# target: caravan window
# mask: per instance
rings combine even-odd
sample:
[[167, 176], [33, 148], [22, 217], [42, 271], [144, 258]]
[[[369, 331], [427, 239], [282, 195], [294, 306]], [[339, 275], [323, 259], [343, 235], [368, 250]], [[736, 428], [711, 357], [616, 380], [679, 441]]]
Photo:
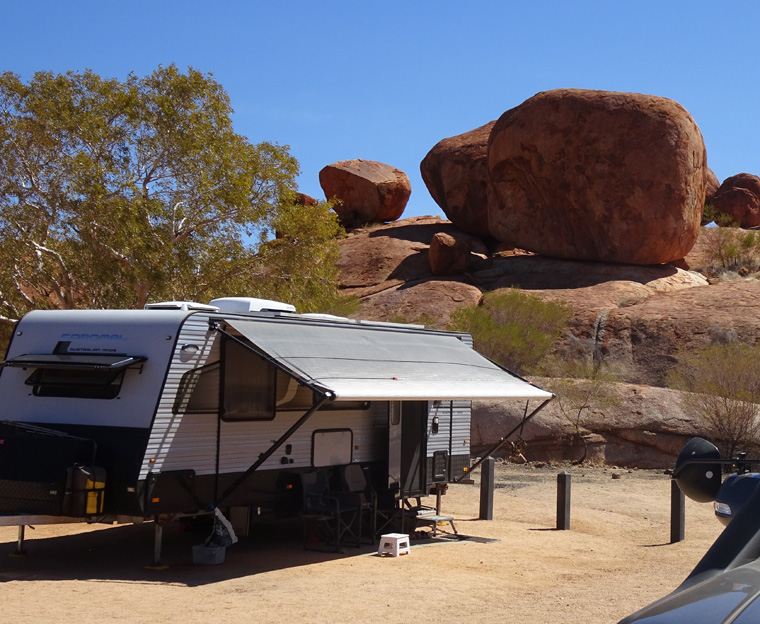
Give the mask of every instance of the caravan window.
[[[221, 416], [223, 420], [272, 420], [277, 412], [307, 412], [315, 403], [314, 392], [249, 349], [232, 340], [225, 340], [222, 360], [188, 371], [182, 376], [173, 408], [173, 413], [202, 413], [219, 414], [220, 388], [222, 392], [222, 405]], [[369, 408], [369, 402], [352, 401], [348, 402], [336, 402], [322, 408], [326, 410], [364, 410]]]
[[114, 370], [110, 369], [88, 369], [38, 368], [26, 379], [25, 384], [33, 387], [33, 396], [50, 397], [96, 399], [113, 399], [118, 396], [125, 372], [124, 368]]
[[[219, 361], [186, 372], [182, 377], [173, 409], [173, 413], [218, 413], [220, 378], [220, 363]], [[276, 386], [275, 405], [277, 411], [305, 411], [311, 408], [314, 402], [313, 393], [307, 388], [301, 385], [293, 378], [278, 370], [276, 374]], [[265, 376], [271, 375], [271, 371], [266, 371]]]
[[227, 420], [265, 420], [274, 418], [275, 412], [276, 369], [255, 353], [231, 340], [224, 342], [223, 353], [223, 402], [222, 419]]
[[220, 362], [217, 361], [186, 372], [181, 378], [177, 395], [173, 408], [173, 413], [219, 413]]

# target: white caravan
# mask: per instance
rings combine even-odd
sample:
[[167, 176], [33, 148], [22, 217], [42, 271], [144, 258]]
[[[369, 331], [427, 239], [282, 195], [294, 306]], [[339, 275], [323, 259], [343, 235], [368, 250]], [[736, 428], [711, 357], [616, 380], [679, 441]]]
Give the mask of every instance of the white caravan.
[[296, 314], [288, 304], [229, 297], [207, 305], [177, 302], [153, 305], [144, 310], [32, 311], [17, 323], [0, 375], [0, 515], [6, 524], [31, 524], [29, 516], [53, 520], [126, 521], [231, 508], [251, 510], [251, 515], [296, 515], [302, 506], [296, 485], [301, 473], [358, 463], [370, 476], [380, 501], [396, 505], [411, 497], [425, 496], [464, 476], [470, 466], [470, 400], [487, 398], [547, 402], [553, 395], [504, 370], [476, 353], [467, 334], [430, 330], [417, 326], [352, 320], [324, 315]]

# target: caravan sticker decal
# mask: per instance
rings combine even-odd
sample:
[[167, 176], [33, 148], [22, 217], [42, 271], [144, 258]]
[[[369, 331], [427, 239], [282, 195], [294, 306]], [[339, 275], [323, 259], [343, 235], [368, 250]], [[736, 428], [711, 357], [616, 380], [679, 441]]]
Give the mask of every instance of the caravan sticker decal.
[[61, 340], [71, 341], [72, 340], [91, 340], [114, 341], [124, 341], [128, 340], [122, 334], [100, 334], [78, 333], [65, 333], [61, 335]]

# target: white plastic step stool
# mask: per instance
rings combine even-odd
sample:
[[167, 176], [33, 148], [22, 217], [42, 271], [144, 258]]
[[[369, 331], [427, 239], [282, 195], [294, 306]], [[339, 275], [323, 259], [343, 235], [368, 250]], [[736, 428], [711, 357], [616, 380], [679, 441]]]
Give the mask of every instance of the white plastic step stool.
[[410, 543], [408, 534], [392, 533], [381, 535], [378, 551], [378, 555], [390, 554], [394, 557], [397, 557], [401, 554], [410, 554]]

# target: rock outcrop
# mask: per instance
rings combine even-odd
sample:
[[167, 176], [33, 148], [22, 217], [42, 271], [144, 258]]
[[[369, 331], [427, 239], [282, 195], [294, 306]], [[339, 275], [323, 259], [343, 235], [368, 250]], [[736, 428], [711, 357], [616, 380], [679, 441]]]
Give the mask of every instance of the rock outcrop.
[[371, 320], [417, 323], [430, 327], [446, 327], [455, 311], [464, 306], [477, 304], [482, 294], [478, 288], [454, 279], [431, 279], [408, 284], [399, 284], [391, 285], [363, 298], [361, 309], [353, 316], [360, 318]]
[[473, 283], [487, 290], [518, 286], [524, 291], [544, 299], [569, 303], [574, 310], [569, 334], [561, 343], [557, 351], [567, 359], [583, 358], [587, 361], [604, 361], [626, 382], [657, 386], [664, 385], [666, 372], [671, 369], [681, 350], [689, 350], [737, 339], [754, 344], [760, 333], [760, 281], [754, 280], [722, 282], [710, 285], [703, 275], [666, 265], [644, 267], [565, 261], [534, 256], [495, 258], [492, 268], [472, 274]]
[[[664, 376], [674, 363], [681, 348], [694, 348], [711, 344], [726, 330], [744, 338], [751, 337], [753, 331], [760, 332], [760, 303], [754, 303], [760, 295], [760, 282], [725, 283], [709, 286], [706, 278], [700, 274], [669, 266], [606, 265], [598, 263], [559, 260], [537, 256], [514, 256], [494, 259], [492, 267], [472, 274], [473, 283], [486, 290], [518, 286], [525, 292], [546, 300], [567, 302], [573, 309], [569, 333], [556, 350], [565, 358], [608, 363], [624, 381], [660, 386], [664, 384]], [[739, 329], [736, 323], [736, 315], [740, 308], [743, 312]]]
[[294, 202], [298, 205], [307, 207], [314, 206], [318, 205], [318, 200], [306, 194], [298, 192], [296, 193]]
[[[578, 461], [583, 457], [585, 440], [588, 461], [642, 468], [659, 468], [672, 467], [676, 456], [688, 439], [699, 433], [698, 423], [683, 410], [679, 391], [628, 384], [613, 384], [611, 389], [616, 395], [619, 402], [614, 408], [603, 411], [593, 409], [583, 420], [583, 442], [575, 433], [575, 428], [569, 419], [563, 415], [559, 399], [554, 399], [517, 433], [527, 443], [524, 455], [527, 460], [557, 460]], [[475, 401], [473, 405], [471, 448], [474, 454], [486, 452], [498, 442], [499, 438], [519, 425], [524, 415], [524, 406], [512, 402], [490, 401]], [[551, 390], [554, 379], [533, 379], [539, 387]], [[508, 444], [501, 452], [501, 456], [509, 456], [510, 448]]]
[[716, 213], [729, 215], [741, 228], [746, 228], [760, 226], [760, 177], [746, 173], [740, 173], [725, 180], [720, 186], [711, 201]]
[[760, 332], [760, 281], [749, 281], [724, 282], [700, 288], [689, 288], [657, 294], [629, 307], [608, 308], [586, 316], [582, 308], [576, 308], [572, 336], [563, 346], [566, 357], [597, 354], [614, 369], [618, 370], [625, 381], [656, 386], [664, 385], [665, 377], [682, 352], [736, 340], [754, 344]]
[[406, 173], [390, 165], [368, 160], [356, 159], [337, 162], [323, 168], [319, 174], [320, 184], [328, 200], [337, 200], [337, 204], [334, 208], [345, 228], [358, 227], [365, 224], [395, 221], [401, 217], [411, 194], [411, 185]]
[[[432, 217], [416, 217], [380, 227], [356, 231], [341, 242], [340, 268], [343, 291], [361, 299], [361, 309], [353, 316], [379, 320], [402, 319], [445, 327], [454, 309], [478, 302], [482, 292], [515, 286], [544, 300], [565, 301], [574, 309], [569, 332], [556, 350], [565, 357], [603, 360], [613, 366], [623, 381], [661, 386], [681, 347], [696, 347], [719, 339], [723, 332], [746, 338], [760, 329], [760, 282], [723, 283], [710, 287], [703, 275], [667, 265], [653, 266], [624, 265], [562, 260], [529, 254], [498, 255], [486, 259], [484, 247], [474, 237], [467, 273], [442, 279], [433, 275], [429, 262], [430, 242], [440, 232], [455, 238], [465, 236], [451, 224]], [[738, 311], [742, 311], [742, 323], [736, 324]]]
[[[489, 254], [480, 240], [462, 233], [451, 223], [432, 217], [417, 217], [386, 225], [354, 231], [340, 242], [341, 281], [344, 292], [358, 297], [362, 307], [352, 316], [375, 320], [417, 322], [445, 328], [456, 309], [479, 302], [482, 292], [514, 286], [543, 299], [566, 301], [574, 311], [567, 334], [556, 348], [556, 354], [568, 360], [606, 362], [623, 383], [618, 386], [622, 406], [594, 412], [584, 422], [586, 443], [590, 458], [625, 466], [660, 467], [669, 465], [685, 441], [698, 430], [680, 408], [679, 393], [660, 387], [682, 351], [738, 339], [753, 344], [760, 335], [760, 281], [751, 279], [713, 283], [700, 274], [669, 265], [643, 266], [599, 263], [548, 258], [516, 250]], [[569, 423], [552, 403], [525, 431], [529, 459], [579, 459], [582, 449]], [[480, 453], [517, 423], [525, 407], [505, 404], [484, 407], [476, 403], [473, 424], [473, 449]], [[437, 235], [470, 238], [472, 249], [465, 274], [442, 278], [432, 274], [429, 257], [431, 240]], [[702, 227], [700, 242], [687, 257], [687, 265], [700, 265], [710, 254], [704, 243], [714, 230]], [[532, 380], [551, 391], [554, 380]]]
[[[347, 294], [362, 298], [392, 287], [419, 281], [434, 279], [429, 265], [428, 252], [432, 238], [437, 234], [442, 233], [458, 238], [466, 236], [450, 223], [435, 217], [426, 216], [405, 219], [386, 225], [355, 230], [340, 242], [340, 254], [338, 262], [341, 286]], [[482, 269], [487, 252], [485, 246], [478, 239], [470, 238], [470, 262], [474, 270]]]
[[462, 231], [481, 236], [489, 236], [488, 219], [489, 204], [491, 200], [491, 189], [488, 176], [487, 155], [487, 145], [491, 130], [497, 122], [493, 121], [469, 132], [441, 140], [428, 153], [420, 164], [421, 176], [431, 196], [451, 221]]
[[704, 204], [707, 171], [705, 146], [699, 129], [687, 111], [673, 100], [648, 95], [569, 89], [542, 92], [503, 114], [492, 129], [488, 146], [488, 163], [491, 182], [498, 201], [489, 203], [489, 229], [492, 236], [531, 251], [554, 257], [633, 264], [660, 264], [684, 257], [696, 240]]
[[470, 240], [469, 267], [481, 271], [486, 262], [486, 247], [476, 239], [463, 234], [450, 223], [434, 217], [414, 217], [383, 226], [354, 231], [341, 241], [338, 265], [343, 292], [361, 299], [361, 309], [352, 316], [374, 320], [403, 320], [416, 323], [423, 317], [426, 323], [444, 327], [453, 311], [462, 306], [479, 302], [481, 291], [473, 285], [452, 279], [443, 280], [433, 275], [428, 256], [431, 241], [437, 233]]

